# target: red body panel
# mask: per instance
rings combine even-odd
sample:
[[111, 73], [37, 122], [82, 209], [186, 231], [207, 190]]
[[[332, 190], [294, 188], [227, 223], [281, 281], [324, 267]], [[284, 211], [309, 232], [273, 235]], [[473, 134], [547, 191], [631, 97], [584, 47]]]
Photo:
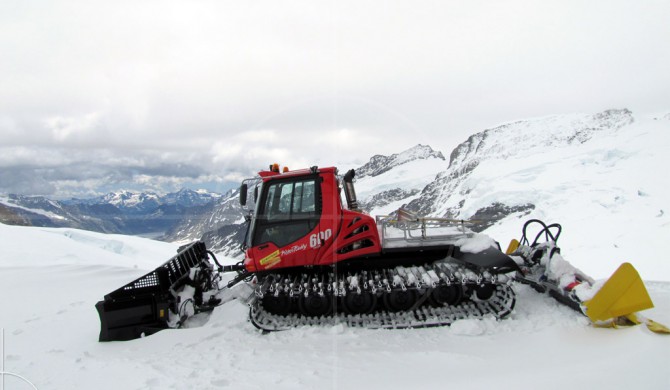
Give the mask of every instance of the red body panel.
[[379, 253], [381, 250], [379, 235], [374, 219], [366, 214], [349, 210], [342, 210], [342, 215], [338, 218], [338, 233], [329, 248], [321, 253], [319, 257], [315, 260], [315, 265], [327, 265], [332, 264], [355, 257]]
[[[292, 242], [280, 247], [271, 242], [260, 243], [247, 249], [244, 263], [247, 270], [253, 272], [291, 267], [297, 267], [317, 265], [328, 265], [355, 257], [379, 253], [381, 249], [379, 235], [376, 224], [373, 218], [361, 212], [348, 210], [343, 208], [338, 184], [336, 168], [331, 167], [318, 169], [321, 204], [321, 214], [315, 227], [303, 236]], [[284, 173], [270, 172], [260, 172], [264, 184], [270, 183], [276, 180], [297, 179], [315, 176], [314, 172], [310, 170], [298, 170]]]

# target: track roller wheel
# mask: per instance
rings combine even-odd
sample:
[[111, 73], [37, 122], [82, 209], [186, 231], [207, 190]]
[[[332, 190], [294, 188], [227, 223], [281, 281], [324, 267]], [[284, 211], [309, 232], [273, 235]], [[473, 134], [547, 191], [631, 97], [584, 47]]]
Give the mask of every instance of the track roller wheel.
[[291, 301], [289, 297], [285, 294], [281, 294], [275, 297], [274, 294], [266, 294], [262, 299], [262, 304], [265, 310], [273, 314], [282, 315], [286, 315], [290, 313], [291, 309]]
[[433, 289], [429, 297], [430, 300], [434, 305], [439, 306], [449, 305], [451, 306], [459, 304], [463, 299], [464, 292], [461, 286], [455, 285], [442, 285]]
[[366, 291], [362, 291], [361, 293], [348, 293], [344, 298], [342, 302], [345, 310], [349, 314], [369, 314], [375, 309], [377, 298], [375, 295], [370, 292]]
[[384, 303], [387, 309], [392, 312], [403, 311], [409, 310], [416, 302], [416, 291], [409, 289], [405, 290], [394, 290], [389, 293], [384, 295]]
[[492, 284], [483, 284], [485, 285], [477, 286], [475, 289], [475, 294], [476, 298], [482, 301], [485, 301], [489, 299], [493, 296], [495, 290], [495, 286]]
[[306, 297], [302, 293], [298, 301], [300, 313], [306, 316], [316, 316], [314, 317], [322, 316], [330, 312], [332, 307], [332, 298], [324, 294], [323, 296], [316, 294], [311, 294]]

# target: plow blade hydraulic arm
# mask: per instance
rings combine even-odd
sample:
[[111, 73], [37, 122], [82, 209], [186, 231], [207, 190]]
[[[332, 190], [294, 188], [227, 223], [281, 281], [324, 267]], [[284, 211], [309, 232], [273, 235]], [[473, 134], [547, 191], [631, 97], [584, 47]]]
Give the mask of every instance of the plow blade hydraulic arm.
[[[595, 326], [616, 328], [634, 325], [645, 324], [650, 331], [661, 334], [670, 334], [669, 328], [637, 313], [654, 307], [643, 281], [635, 268], [629, 263], [623, 263], [602, 286], [597, 287], [594, 280], [571, 265], [561, 256], [557, 241], [562, 230], [561, 224], [548, 224], [536, 219], [531, 219], [523, 225], [521, 240], [511, 240], [506, 253], [516, 258], [522, 268], [522, 272], [517, 275], [516, 280], [531, 286], [539, 292], [548, 294], [560, 302], [586, 315]], [[528, 238], [528, 226], [540, 226], [539, 231], [532, 242]], [[540, 241], [544, 236], [545, 242]]]

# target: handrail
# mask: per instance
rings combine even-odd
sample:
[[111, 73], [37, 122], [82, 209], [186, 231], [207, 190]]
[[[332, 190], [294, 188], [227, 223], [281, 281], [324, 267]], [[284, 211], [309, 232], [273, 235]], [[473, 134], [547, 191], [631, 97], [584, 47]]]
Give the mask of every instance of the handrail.
[[[463, 220], [444, 218], [421, 217], [411, 218], [397, 218], [394, 216], [384, 215], [386, 216], [376, 216], [377, 225], [381, 227], [380, 238], [382, 242], [382, 247], [386, 247], [387, 242], [398, 242], [402, 241], [421, 245], [428, 244], [433, 244], [437, 241], [450, 241], [473, 234], [466, 226], [473, 225], [479, 222], [474, 220]], [[458, 227], [461, 232], [457, 233], [442, 234], [431, 229], [447, 228], [450, 227]], [[387, 230], [390, 226], [403, 232], [402, 237], [395, 237], [388, 235]], [[412, 232], [417, 230], [420, 231], [420, 236]], [[433, 232], [438, 234], [429, 234]]]

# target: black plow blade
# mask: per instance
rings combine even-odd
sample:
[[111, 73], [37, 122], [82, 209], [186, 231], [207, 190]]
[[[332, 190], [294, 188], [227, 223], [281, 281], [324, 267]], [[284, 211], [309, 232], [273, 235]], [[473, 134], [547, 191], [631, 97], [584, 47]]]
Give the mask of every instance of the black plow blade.
[[208, 252], [204, 243], [199, 240], [181, 249], [178, 254], [154, 270], [116, 290], [104, 296], [104, 300], [98, 302], [96, 306], [101, 322], [99, 341], [118, 341], [129, 340], [152, 334], [168, 327], [169, 310], [175, 299], [170, 290], [184, 279], [188, 278], [190, 270], [204, 261], [208, 261]]

